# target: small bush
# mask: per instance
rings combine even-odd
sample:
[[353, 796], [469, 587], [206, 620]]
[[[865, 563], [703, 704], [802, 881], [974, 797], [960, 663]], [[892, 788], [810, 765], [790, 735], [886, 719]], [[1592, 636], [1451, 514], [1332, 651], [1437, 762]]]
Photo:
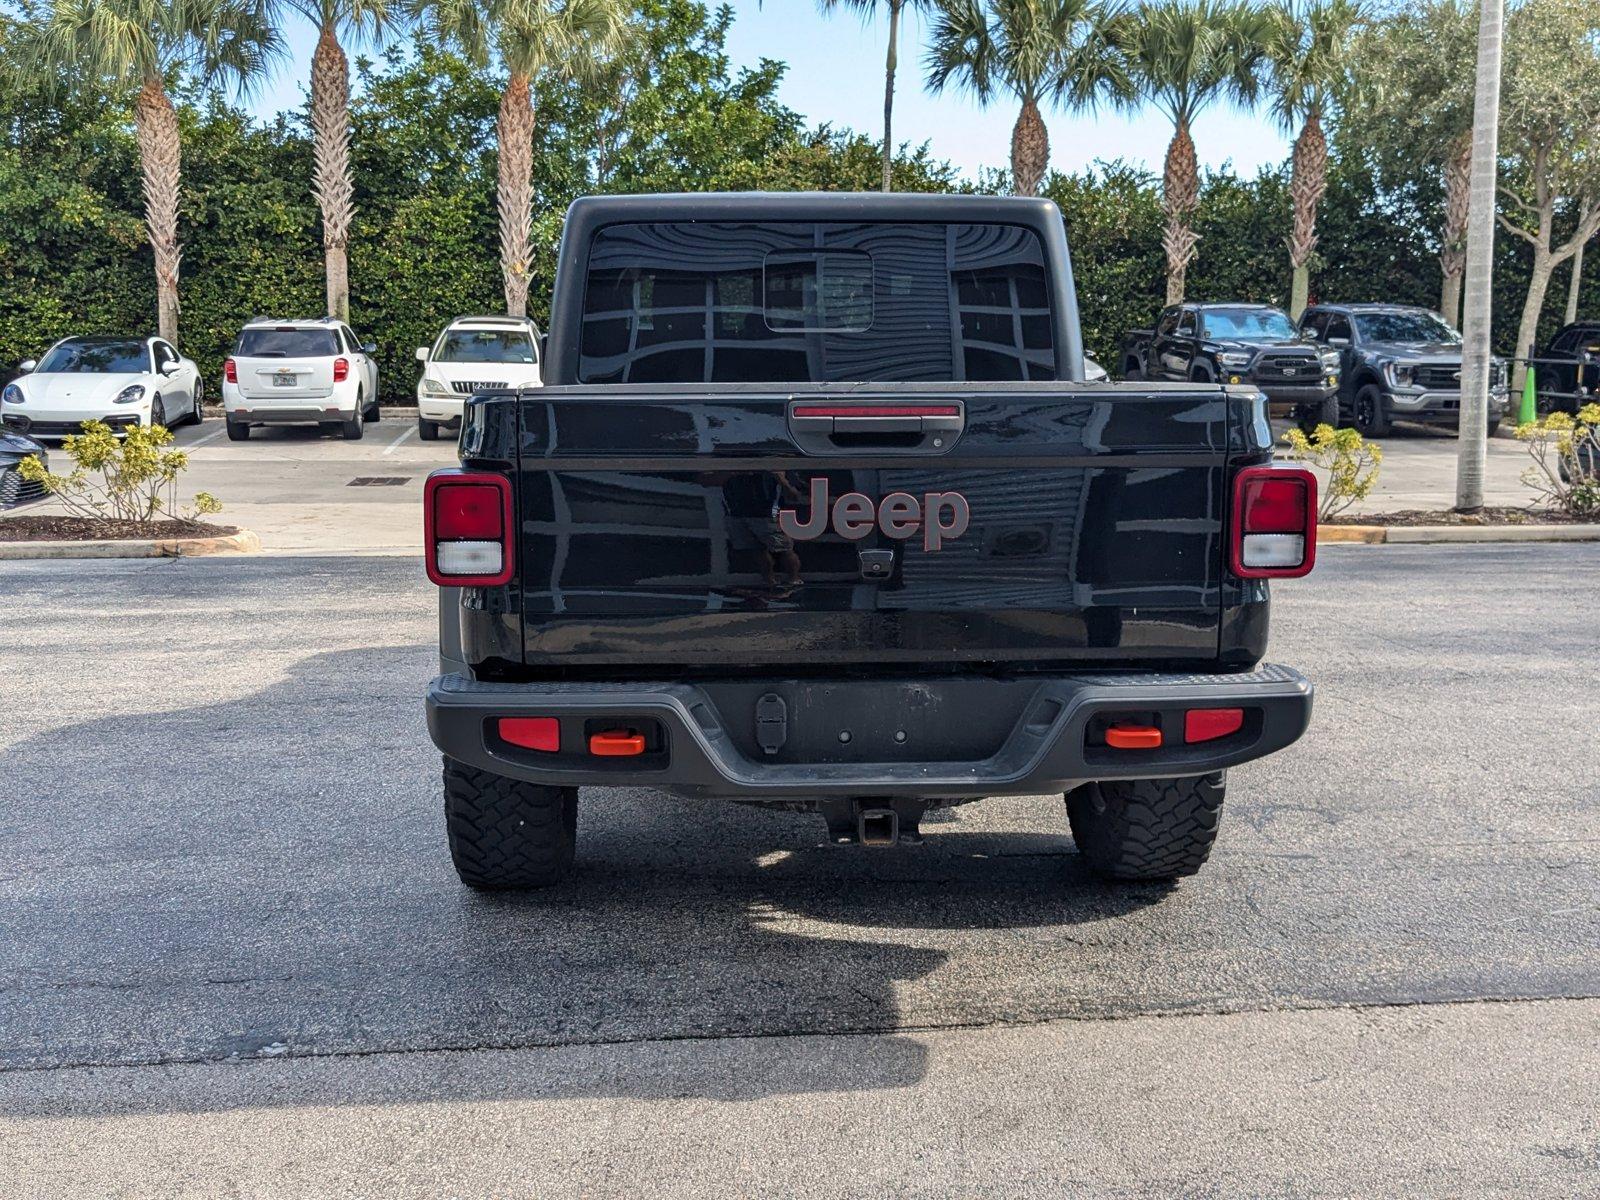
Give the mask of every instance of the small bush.
[[162, 425], [129, 427], [121, 441], [103, 421], [84, 422], [84, 433], [66, 437], [63, 449], [74, 465], [66, 475], [51, 473], [35, 455], [23, 460], [18, 469], [25, 481], [42, 483], [49, 493], [59, 499], [70, 514], [81, 518], [117, 520], [148, 526], [164, 520], [192, 521], [221, 511], [221, 503], [207, 492], [196, 493], [190, 506], [180, 509], [177, 502], [177, 480], [189, 464], [186, 451], [165, 448], [174, 440], [171, 431]]
[[1378, 480], [1383, 455], [1381, 447], [1368, 441], [1355, 429], [1334, 427], [1324, 423], [1316, 426], [1310, 435], [1297, 428], [1290, 428], [1284, 439], [1303, 461], [1326, 472], [1327, 481], [1322, 490], [1318, 516], [1319, 522], [1325, 522], [1368, 496]]
[[1539, 420], [1518, 425], [1516, 436], [1527, 444], [1532, 463], [1522, 474], [1522, 481], [1534, 491], [1545, 504], [1574, 517], [1600, 517], [1600, 404], [1590, 403], [1581, 407], [1576, 416], [1560, 412], [1551, 413]]

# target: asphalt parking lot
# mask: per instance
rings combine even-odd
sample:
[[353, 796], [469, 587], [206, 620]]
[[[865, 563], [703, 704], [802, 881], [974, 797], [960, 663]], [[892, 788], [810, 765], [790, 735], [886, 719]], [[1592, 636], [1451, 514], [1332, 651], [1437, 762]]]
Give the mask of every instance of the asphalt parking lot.
[[[1272, 657], [1302, 667], [1320, 688], [1311, 732], [1294, 750], [1234, 771], [1219, 849], [1203, 874], [1172, 889], [1097, 884], [1078, 864], [1058, 798], [988, 800], [928, 824], [926, 846], [885, 851], [822, 849], [816, 819], [619, 789], [585, 791], [575, 880], [557, 894], [485, 900], [461, 889], [450, 870], [419, 695], [433, 664], [432, 595], [414, 558], [367, 557], [0, 564], [10, 636], [0, 647], [0, 742], [9, 797], [0, 822], [0, 1174], [12, 1195], [191, 1193], [821, 1195], [1105, 1192], [1118, 1195], [1593, 1194], [1600, 1189], [1600, 784], [1594, 763], [1593, 613], [1600, 545], [1328, 548], [1311, 579], [1278, 586]], [[344, 464], [351, 445], [328, 441], [313, 451]]]

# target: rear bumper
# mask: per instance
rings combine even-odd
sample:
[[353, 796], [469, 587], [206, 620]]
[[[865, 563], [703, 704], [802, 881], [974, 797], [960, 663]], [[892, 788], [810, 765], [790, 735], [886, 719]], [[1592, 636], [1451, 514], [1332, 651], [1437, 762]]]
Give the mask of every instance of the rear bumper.
[[[458, 674], [441, 675], [430, 683], [425, 702], [430, 735], [443, 754], [495, 774], [551, 785], [644, 785], [686, 794], [758, 801], [827, 796], [970, 797], [1061, 792], [1093, 779], [1194, 776], [1255, 759], [1288, 746], [1303, 734], [1311, 715], [1313, 685], [1291, 668], [1267, 664], [1254, 672], [1212, 675], [1104, 674], [1026, 679], [763, 680], [752, 683], [485, 684]], [[589, 756], [584, 737], [597, 724], [630, 722], [654, 722], [660, 749], [638, 760]], [[561, 724], [561, 753], [520, 749], [500, 741], [495, 731], [499, 717], [556, 717]], [[1093, 742], [1096, 727], [1125, 714], [1129, 720], [1158, 722], [1165, 744], [1157, 749], [1117, 750]], [[1189, 708], [1244, 708], [1244, 728], [1222, 739], [1185, 744], [1182, 713]], [[785, 746], [771, 756], [758, 749], [754, 698], [775, 694], [785, 699], [788, 718]]]

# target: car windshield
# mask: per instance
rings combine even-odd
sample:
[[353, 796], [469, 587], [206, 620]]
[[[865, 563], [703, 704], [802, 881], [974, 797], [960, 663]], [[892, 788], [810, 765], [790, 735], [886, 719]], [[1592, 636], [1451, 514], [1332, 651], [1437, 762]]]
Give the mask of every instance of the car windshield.
[[1439, 343], [1453, 345], [1461, 343], [1460, 335], [1442, 320], [1430, 313], [1397, 313], [1369, 313], [1355, 315], [1355, 322], [1362, 341], [1425, 344]]
[[1297, 335], [1296, 329], [1286, 314], [1274, 309], [1241, 308], [1207, 310], [1202, 315], [1204, 335], [1211, 338], [1250, 340], [1281, 339], [1294, 339]]
[[37, 368], [38, 373], [90, 373], [129, 374], [146, 373], [151, 369], [147, 345], [139, 341], [68, 341], [58, 345], [49, 352]]
[[533, 343], [525, 331], [518, 329], [452, 329], [445, 332], [433, 357], [435, 361], [461, 363], [532, 364], [536, 361]]
[[339, 351], [333, 331], [327, 329], [280, 327], [252, 327], [242, 330], [234, 354], [238, 357], [263, 358], [306, 358], [334, 356]]

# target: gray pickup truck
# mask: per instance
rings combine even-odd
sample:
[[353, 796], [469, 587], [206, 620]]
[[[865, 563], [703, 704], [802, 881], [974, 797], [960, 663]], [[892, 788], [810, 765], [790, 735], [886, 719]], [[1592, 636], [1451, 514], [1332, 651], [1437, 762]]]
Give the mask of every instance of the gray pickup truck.
[[1062, 215], [1049, 201], [969, 196], [796, 194], [605, 197], [577, 201], [567, 216], [552, 304], [543, 387], [478, 394], [465, 407], [459, 466], [430, 475], [423, 498], [428, 576], [441, 587], [441, 672], [427, 690], [428, 729], [441, 752], [448, 839], [460, 878], [478, 889], [555, 884], [573, 863], [581, 787], [634, 787], [640, 805], [656, 791], [820, 813], [831, 845], [915, 842], [926, 810], [1003, 794], [1061, 797], [1085, 863], [1109, 878], [1165, 879], [1197, 871], [1216, 837], [1227, 769], [1295, 742], [1311, 715], [1311, 684], [1291, 668], [1266, 663], [1270, 579], [1305, 575], [1315, 560], [1316, 480], [1305, 470], [1275, 466], [1259, 391], [1215, 383], [1087, 383]]
[[[1385, 436], [1395, 420], [1458, 426], [1462, 359], [1460, 335], [1438, 314], [1421, 307], [1380, 304], [1318, 305], [1310, 307], [1301, 315], [1300, 331], [1308, 340], [1339, 352], [1339, 395], [1340, 423], [1353, 424], [1364, 436]], [[1487, 432], [1495, 434], [1508, 406], [1506, 361], [1492, 358]]]

